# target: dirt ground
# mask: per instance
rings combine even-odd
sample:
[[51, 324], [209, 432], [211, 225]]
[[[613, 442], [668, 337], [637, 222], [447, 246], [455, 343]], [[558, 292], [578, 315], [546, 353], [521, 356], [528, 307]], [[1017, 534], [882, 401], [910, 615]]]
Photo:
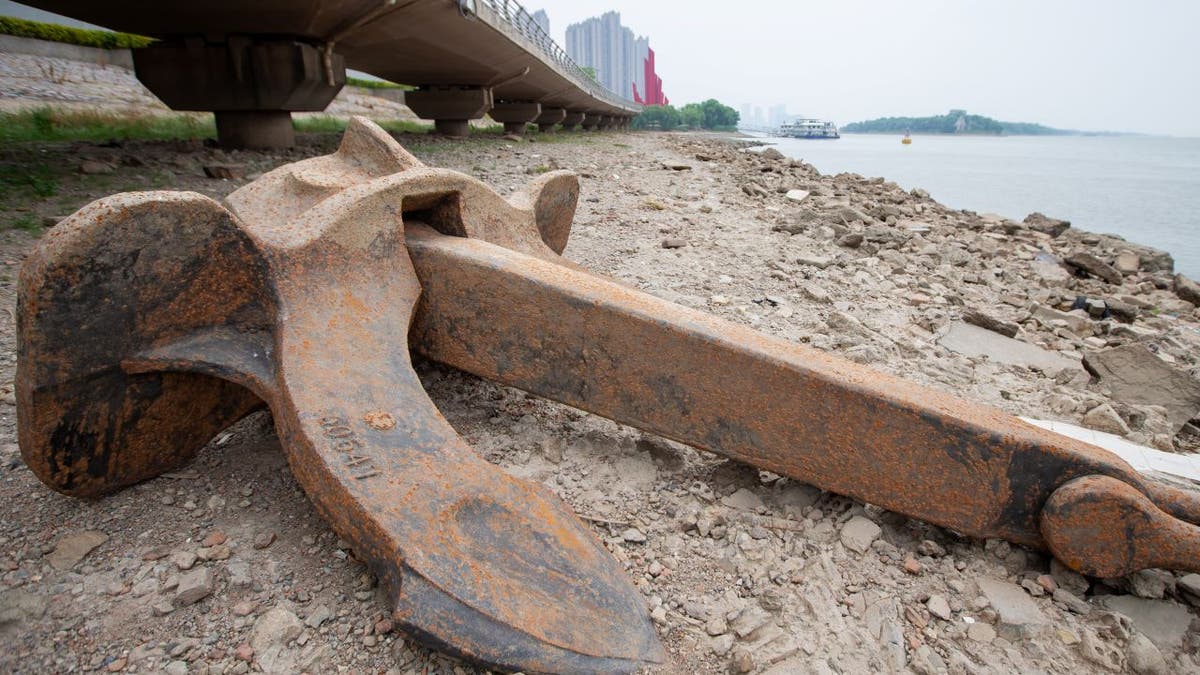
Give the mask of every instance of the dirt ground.
[[[644, 596], [671, 660], [651, 673], [958, 673], [1198, 672], [1200, 578], [1155, 569], [1115, 581], [1081, 578], [1040, 553], [998, 541], [973, 541], [939, 528], [682, 446], [431, 363], [418, 362], [421, 379], [446, 418], [483, 456], [519, 477], [542, 482], [566, 501], [623, 564]], [[583, 195], [566, 258], [662, 297], [1021, 415], [1078, 423], [1105, 404], [1120, 414], [1126, 438], [1180, 452], [1195, 448], [1194, 427], [1168, 434], [1155, 411], [1137, 411], [1113, 399], [1078, 369], [1051, 372], [962, 355], [938, 344], [939, 335], [970, 308], [1019, 325], [1021, 339], [1063, 356], [1141, 340], [1183, 373], [1196, 370], [1197, 313], [1148, 272], [1131, 274], [1118, 291], [1146, 302], [1147, 311], [1126, 329], [1110, 318], [1089, 322], [1086, 336], [1028, 310], [1031, 302], [1060, 307], [1078, 295], [1119, 297], [1096, 279], [1038, 274], [1038, 256], [1083, 246], [1107, 255], [1118, 243], [1074, 230], [1056, 239], [990, 217], [946, 209], [926, 196], [855, 176], [821, 176], [805, 165], [743, 152], [729, 142], [679, 134], [563, 134], [522, 142], [493, 138], [453, 141], [415, 135], [399, 140], [423, 161], [472, 174], [506, 194], [547, 169], [573, 169], [582, 177]], [[58, 495], [39, 483], [18, 457], [13, 399], [15, 279], [37, 233], [13, 229], [0, 233], [0, 454], [0, 672], [242, 673], [246, 672], [469, 673], [475, 670], [417, 645], [393, 628], [375, 579], [319, 517], [290, 474], [267, 413], [257, 414], [218, 436], [189, 467], [91, 503]], [[1, 216], [36, 228], [110, 192], [146, 189], [192, 190], [220, 198], [274, 165], [332, 151], [336, 136], [312, 136], [287, 153], [224, 152], [198, 143], [67, 144], [0, 149], [0, 168], [27, 167], [54, 184], [52, 192], [21, 184], [0, 197]], [[204, 166], [234, 165], [245, 179], [207, 179]], [[180, 589], [198, 584], [204, 596], [180, 607]], [[84, 161], [104, 164], [100, 173], [81, 173]], [[800, 203], [786, 196], [791, 188], [811, 193]]]

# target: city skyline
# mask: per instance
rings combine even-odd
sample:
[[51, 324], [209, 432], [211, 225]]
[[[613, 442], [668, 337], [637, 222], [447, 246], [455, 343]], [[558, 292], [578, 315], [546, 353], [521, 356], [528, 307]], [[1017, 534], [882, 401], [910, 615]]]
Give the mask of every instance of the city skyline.
[[565, 46], [568, 56], [582, 67], [594, 69], [597, 82], [619, 95], [649, 105], [665, 104], [670, 101], [663, 92], [663, 82], [656, 70], [656, 55], [649, 43], [649, 37], [636, 35], [632, 29], [623, 25], [619, 12], [611, 11], [592, 17], [566, 26]]

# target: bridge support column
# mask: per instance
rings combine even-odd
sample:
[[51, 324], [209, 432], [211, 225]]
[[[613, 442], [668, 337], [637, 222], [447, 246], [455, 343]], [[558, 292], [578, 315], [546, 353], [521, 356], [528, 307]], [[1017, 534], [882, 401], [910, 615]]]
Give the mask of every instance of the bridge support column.
[[257, 39], [252, 37], [232, 36], [220, 41], [210, 41], [197, 37], [161, 41], [133, 52], [136, 76], [145, 86], [173, 110], [211, 111], [215, 113], [219, 141], [222, 147], [259, 149], [289, 147], [295, 143], [290, 112], [324, 110], [343, 86], [346, 78], [343, 57], [333, 53], [327, 61], [323, 51], [314, 45], [288, 38]]
[[491, 88], [481, 87], [425, 87], [405, 93], [405, 103], [419, 118], [435, 120], [435, 128], [438, 132], [449, 136], [464, 137], [469, 134], [470, 120], [481, 119], [493, 106], [493, 97]]
[[583, 128], [588, 131], [593, 131], [599, 128], [602, 120], [602, 115], [594, 113], [586, 113], [581, 123]]
[[502, 123], [506, 134], [523, 135], [527, 126], [541, 115], [542, 109], [540, 103], [526, 102], [506, 102], [496, 103], [489, 113], [493, 120]]
[[540, 115], [533, 121], [539, 126], [539, 132], [544, 133], [552, 132], [559, 123], [563, 123], [568, 114], [565, 108], [543, 107]]
[[571, 130], [577, 130], [587, 115], [584, 112], [568, 111], [561, 123], [564, 130], [573, 131]]
[[607, 131], [614, 129], [616, 125], [616, 117], [611, 115], [606, 115], [601, 118], [599, 126], [600, 130]]

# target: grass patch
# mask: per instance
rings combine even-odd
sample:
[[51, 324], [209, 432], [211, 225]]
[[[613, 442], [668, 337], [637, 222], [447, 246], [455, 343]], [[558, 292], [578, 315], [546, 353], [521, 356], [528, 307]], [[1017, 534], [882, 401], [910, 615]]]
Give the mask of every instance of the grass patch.
[[[340, 133], [344, 131], [349, 121], [329, 116], [320, 115], [318, 116], [296, 117], [292, 121], [296, 131], [303, 133]], [[421, 134], [429, 133], [434, 125], [404, 120], [374, 120], [380, 127], [389, 132], [396, 133]]]
[[12, 165], [0, 165], [0, 200], [12, 195], [44, 199], [53, 196], [58, 193], [59, 185], [57, 177], [48, 165], [42, 164], [16, 166]]
[[99, 30], [89, 30], [4, 16], [0, 16], [0, 34], [15, 36], [103, 49], [124, 49], [144, 47], [152, 43], [153, 39], [137, 35]]
[[39, 217], [33, 213], [23, 213], [9, 220], [8, 225], [11, 229], [18, 229], [33, 233], [39, 233], [42, 229], [41, 223]]
[[346, 85], [369, 89], [398, 89], [407, 91], [414, 90], [415, 87], [408, 85], [404, 85], [382, 80], [377, 80], [351, 77], [347, 77]]
[[104, 142], [118, 140], [157, 140], [214, 137], [216, 132], [212, 115], [142, 115], [118, 114], [88, 111], [65, 111], [44, 107], [13, 113], [0, 113], [0, 145], [29, 142], [74, 141]]

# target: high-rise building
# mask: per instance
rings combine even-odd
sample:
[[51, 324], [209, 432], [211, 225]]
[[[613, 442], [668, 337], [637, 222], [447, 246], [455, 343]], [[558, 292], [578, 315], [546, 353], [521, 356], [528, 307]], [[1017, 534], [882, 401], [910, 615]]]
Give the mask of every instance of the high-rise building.
[[648, 38], [635, 36], [632, 30], [622, 25], [617, 11], [607, 13], [567, 27], [566, 34], [566, 49], [569, 56], [580, 66], [594, 68], [598, 82], [615, 93], [648, 105], [665, 105], [669, 101], [662, 92], [662, 82], [655, 70], [655, 57]]
[[546, 10], [538, 10], [532, 14], [533, 21], [542, 29], [542, 31], [548, 35], [550, 34], [550, 20]]

